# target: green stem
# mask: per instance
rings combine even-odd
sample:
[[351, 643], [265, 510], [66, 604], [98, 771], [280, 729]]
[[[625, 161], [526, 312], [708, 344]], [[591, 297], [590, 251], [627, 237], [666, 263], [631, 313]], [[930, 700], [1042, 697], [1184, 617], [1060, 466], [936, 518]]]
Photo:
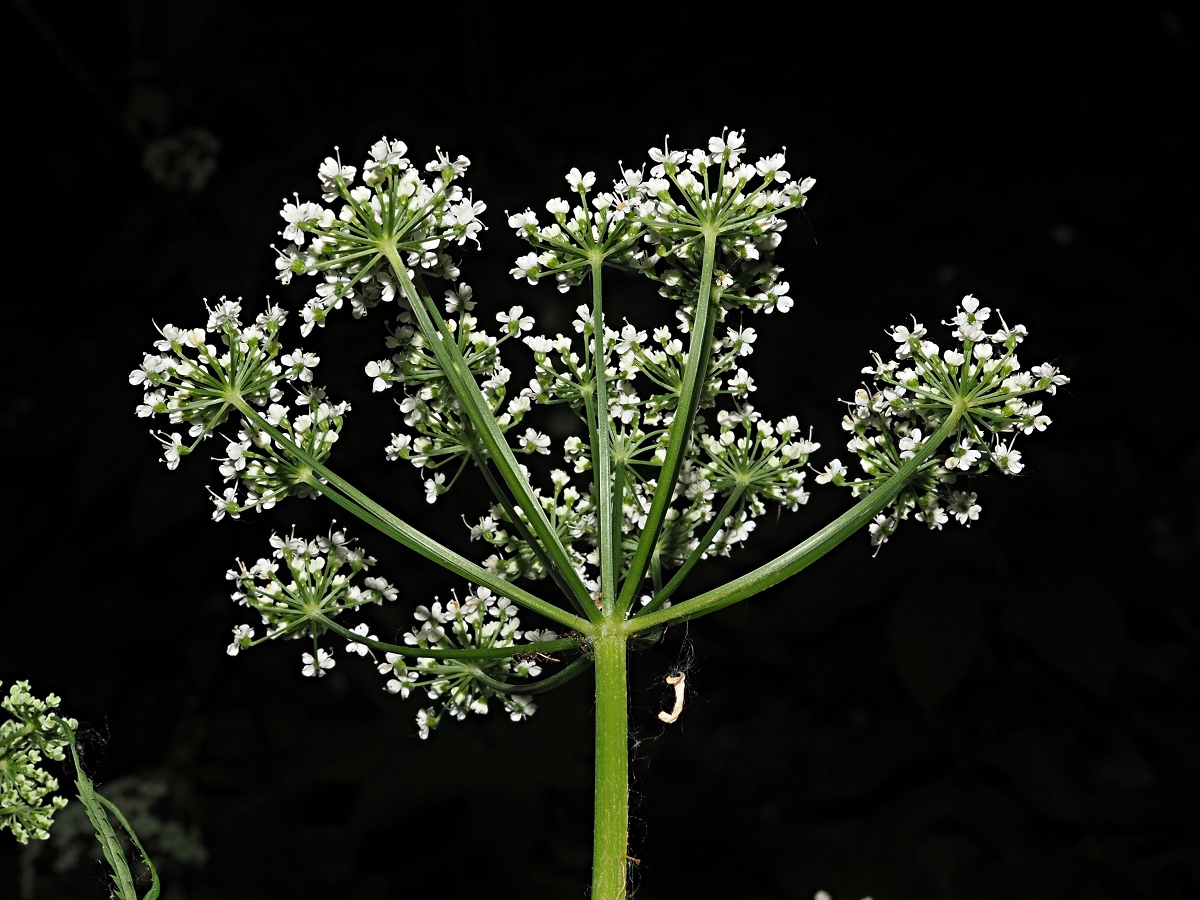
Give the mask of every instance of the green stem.
[[616, 561], [617, 545], [612, 541], [614, 515], [620, 512], [613, 509], [612, 470], [609, 402], [608, 404], [605, 340], [602, 310], [602, 273], [603, 255], [592, 258], [593, 316], [593, 343], [592, 362], [596, 401], [592, 419], [589, 423], [592, 439], [592, 463], [597, 495], [597, 535], [599, 554], [602, 608], [606, 616], [611, 614], [616, 602]]
[[156, 869], [131, 825], [116, 805], [103, 796], [97, 793], [95, 797], [117, 820], [126, 833], [141, 856], [152, 879], [152, 885], [141, 900], [158, 900], [161, 892], [161, 883]]
[[518, 695], [534, 695], [554, 689], [570, 681], [591, 667], [593, 660], [587, 656], [581, 656], [559, 671], [543, 679], [527, 683], [519, 682], [505, 682], [494, 679], [480, 671], [471, 673], [475, 679], [498, 693]]
[[934, 434], [881, 486], [845, 513], [797, 546], [757, 569], [724, 585], [666, 609], [633, 617], [623, 624], [627, 633], [634, 634], [649, 626], [693, 619], [733, 604], [756, 594], [794, 575], [824, 555], [868, 523], [908, 485], [921, 466], [956, 428], [964, 410], [956, 408]]
[[585, 633], [593, 630], [590, 622], [530, 593], [483, 568], [408, 525], [357, 491], [344, 497], [338, 490], [330, 490], [328, 485], [313, 484], [322, 494], [353, 515], [413, 550], [477, 585], [491, 589], [496, 593], [569, 629]]
[[668, 508], [673, 497], [677, 479], [691, 440], [692, 430], [712, 351], [712, 336], [718, 311], [714, 303], [712, 287], [718, 230], [707, 225], [704, 229], [704, 245], [702, 270], [686, 365], [675, 415], [670, 426], [666, 453], [646, 522], [624, 582], [618, 606], [625, 610], [629, 609], [644, 576]]
[[592, 644], [596, 671], [595, 700], [596, 738], [593, 877], [590, 897], [594, 900], [623, 900], [627, 895], [628, 821], [628, 755], [627, 654], [626, 639], [618, 622], [609, 618]]
[[536, 535], [572, 590], [578, 604], [595, 620], [588, 592], [531, 488], [458, 348], [453, 334], [446, 328], [435, 303], [415, 285], [394, 246], [386, 245], [381, 248], [386, 254], [394, 275], [409, 300], [411, 310], [431, 350], [498, 471], [526, 516]]
[[115, 885], [112, 895], [119, 900], [138, 900], [132, 873], [122, 844], [108, 818], [106, 809], [114, 814], [142, 857], [152, 877], [152, 885], [143, 900], [157, 900], [160, 892], [160, 881], [154, 866], [127, 820], [113, 804], [95, 791], [92, 782], [85, 773], [78, 756], [75, 732], [65, 720], [58, 716], [53, 716], [68, 737], [72, 758], [76, 771], [77, 796], [95, 830], [95, 837], [111, 870], [111, 876]]
[[617, 461], [614, 466], [614, 483], [612, 495], [612, 507], [613, 511], [611, 529], [609, 536], [613, 549], [615, 571], [619, 571], [623, 563], [623, 554], [622, 547], [624, 512], [624, 500], [626, 477], [626, 463], [622, 461]]

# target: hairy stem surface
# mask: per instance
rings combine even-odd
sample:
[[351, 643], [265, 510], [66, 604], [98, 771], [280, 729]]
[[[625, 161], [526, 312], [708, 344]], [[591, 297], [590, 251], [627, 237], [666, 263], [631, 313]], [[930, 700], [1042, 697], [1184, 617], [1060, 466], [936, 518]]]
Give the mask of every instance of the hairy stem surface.
[[593, 878], [591, 900], [623, 900], [627, 895], [628, 813], [628, 747], [627, 650], [626, 639], [615, 621], [608, 619], [593, 643], [596, 685], [596, 744]]

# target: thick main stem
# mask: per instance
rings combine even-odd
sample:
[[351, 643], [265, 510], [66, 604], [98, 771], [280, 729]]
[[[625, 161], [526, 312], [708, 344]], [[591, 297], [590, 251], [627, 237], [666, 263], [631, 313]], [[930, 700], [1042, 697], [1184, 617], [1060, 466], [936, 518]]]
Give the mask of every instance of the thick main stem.
[[604, 623], [593, 641], [596, 687], [596, 749], [595, 772], [594, 855], [591, 899], [596, 900], [623, 900], [627, 895], [628, 823], [628, 719], [627, 682], [627, 645], [618, 623], [610, 619]]

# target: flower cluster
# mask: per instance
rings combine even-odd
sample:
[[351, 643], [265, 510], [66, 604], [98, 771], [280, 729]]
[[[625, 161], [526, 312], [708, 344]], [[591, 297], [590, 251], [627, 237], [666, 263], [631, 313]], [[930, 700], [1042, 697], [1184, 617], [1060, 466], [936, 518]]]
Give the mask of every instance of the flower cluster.
[[[9, 829], [19, 843], [26, 844], [30, 839], [47, 840], [55, 812], [68, 805], [62, 796], [49, 796], [59, 789], [58, 781], [39, 765], [44, 758], [57, 761], [65, 760], [65, 749], [69, 743], [68, 735], [53, 711], [60, 705], [60, 698], [51, 693], [44, 701], [32, 696], [28, 681], [18, 681], [12, 686], [0, 705], [12, 717], [0, 722], [0, 830]], [[79, 726], [75, 719], [63, 719], [73, 729]]]
[[335, 664], [331, 654], [317, 646], [317, 639], [327, 631], [329, 622], [348, 609], [356, 611], [364, 605], [397, 599], [397, 589], [382, 578], [365, 576], [362, 586], [352, 583], [352, 577], [376, 564], [344, 532], [331, 530], [327, 536], [309, 540], [291, 535], [287, 537], [271, 536], [272, 555], [248, 567], [239, 560], [238, 568], [227, 571], [226, 578], [238, 585], [231, 599], [259, 613], [266, 634], [255, 639], [255, 629], [245, 624], [234, 627], [234, 639], [227, 649], [228, 655], [236, 655], [242, 649], [277, 638], [312, 639], [313, 654], [303, 653], [305, 676], [321, 675]]
[[947, 324], [958, 344], [942, 351], [928, 336], [925, 327], [913, 320], [913, 327], [897, 326], [889, 332], [897, 346], [894, 358], [886, 361], [876, 354], [874, 365], [862, 371], [874, 377], [874, 389], [858, 389], [842, 427], [854, 434], [847, 447], [858, 456], [865, 477], [851, 479], [841, 461], [835, 458], [815, 480], [849, 486], [857, 497], [872, 492], [918, 452], [933, 433], [952, 416], [960, 417], [947, 445], [928, 456], [887, 512], [880, 514], [870, 528], [872, 543], [879, 547], [909, 515], [938, 530], [952, 518], [968, 527], [981, 511], [975, 492], [957, 489], [958, 477], [983, 473], [993, 466], [1010, 475], [1023, 470], [1022, 453], [1015, 448], [1016, 435], [1044, 431], [1051, 421], [1036, 394], [1052, 395], [1070, 380], [1048, 362], [1023, 371], [1015, 351], [1028, 334], [1023, 325], [1008, 326], [997, 310], [998, 328], [987, 330], [993, 311], [968, 294]]
[[[143, 403], [136, 408], [139, 417], [165, 416], [172, 426], [186, 426], [188, 441], [178, 431], [153, 433], [163, 446], [163, 460], [171, 470], [233, 415], [254, 405], [264, 410], [264, 419], [317, 461], [326, 459], [341, 429], [349, 404], [328, 402], [324, 390], [313, 384], [313, 371], [320, 358], [300, 348], [284, 354], [277, 334], [286, 319], [286, 311], [272, 304], [249, 325], [241, 323], [241, 302], [224, 299], [208, 308], [209, 318], [205, 328], [181, 329], [169, 324], [160, 329], [161, 339], [153, 344], [157, 352], [145, 355], [141, 366], [129, 374], [130, 383], [144, 390]], [[214, 494], [214, 518], [237, 517], [245, 509], [268, 509], [285, 496], [312, 496], [314, 474], [284, 447], [243, 419], [235, 438], [228, 441], [219, 468], [226, 482], [235, 482], [220, 495]], [[303, 411], [294, 415], [282, 402], [285, 398], [281, 383], [291, 383], [297, 391], [296, 405]], [[245, 489], [245, 497], [239, 495], [237, 482]]]
[[680, 304], [684, 315], [692, 305], [701, 276], [704, 227], [716, 225], [719, 236], [715, 280], [723, 308], [738, 305], [756, 312], [787, 312], [793, 304], [787, 283], [779, 280], [784, 270], [773, 263], [786, 223], [781, 217], [785, 211], [804, 205], [815, 180], [810, 177], [797, 181], [784, 169], [787, 160], [783, 152], [760, 158], [752, 165], [744, 161], [744, 132], [728, 131], [710, 139], [706, 148], [697, 148], [686, 153], [665, 147], [649, 151], [654, 164], [647, 185], [648, 206], [640, 212], [647, 221], [648, 239], [663, 262], [652, 270], [663, 296]]
[[[757, 334], [753, 328], [729, 328], [716, 340], [700, 400], [701, 408], [714, 408], [724, 397], [733, 408], [719, 410], [712, 421], [699, 416], [681, 473], [677, 499], [683, 504], [668, 515], [659, 539], [658, 559], [665, 565], [679, 565], [699, 545], [695, 530], [713, 519], [721, 505], [717, 497], [732, 498], [726, 525], [714, 538], [714, 552], [724, 556], [732, 545], [747, 538], [768, 499], [795, 510], [809, 498], [804, 485], [809, 454], [819, 445], [795, 437], [800, 427], [793, 416], [773, 426], [748, 401], [757, 387], [743, 364], [752, 353]], [[650, 333], [627, 322], [619, 332], [602, 323], [603, 360], [595, 359], [594, 320], [591, 307], [580, 305], [573, 326], [581, 341], [559, 334], [554, 338], [532, 335], [523, 340], [534, 354], [535, 376], [528, 389], [534, 402], [545, 405], [566, 404], [585, 422], [585, 397], [591, 392], [592, 373], [603, 369], [607, 374], [612, 453], [622, 472], [622, 532], [629, 540], [622, 550], [631, 552], [649, 511], [684, 376], [687, 355], [680, 334], [664, 324]], [[552, 471], [553, 492], [536, 496], [586, 583], [593, 582], [598, 542], [597, 519], [590, 492], [576, 488], [565, 470]], [[496, 506], [471, 529], [472, 538], [485, 540], [498, 550], [483, 564], [504, 578], [543, 577], [546, 573], [533, 549], [519, 536], [504, 508]], [[563, 442], [564, 459], [577, 475], [592, 470], [591, 449], [585, 441], [573, 435]]]
[[778, 281], [783, 270], [772, 261], [786, 224], [780, 214], [803, 203], [815, 180], [792, 181], [783, 152], [762, 158], [752, 165], [744, 161], [744, 132], [728, 130], [710, 138], [707, 147], [686, 151], [652, 148], [649, 153], [654, 164], [647, 178], [643, 169], [623, 169], [611, 192], [600, 192], [588, 200], [596, 175], [573, 169], [566, 177], [579, 199], [576, 205], [555, 197], [545, 206], [555, 221], [542, 227], [532, 209], [509, 217], [509, 225], [536, 250], [518, 259], [510, 274], [533, 283], [552, 275], [561, 292], [581, 282], [598, 254], [606, 264], [643, 272], [660, 283], [660, 294], [678, 304], [680, 317], [687, 325], [701, 279], [704, 233], [711, 230], [718, 235], [715, 282], [724, 309], [739, 305], [757, 312], [787, 311], [792, 306], [787, 283]]
[[[620, 332], [603, 324], [598, 336], [592, 307], [581, 305], [573, 325], [582, 339], [531, 335], [524, 339], [534, 354], [535, 378], [519, 399], [547, 405], [566, 404], [586, 422], [598, 372], [605, 376], [612, 457], [623, 539], [618, 556], [632, 551], [649, 512], [689, 361], [685, 344], [701, 289], [706, 235], [715, 239], [713, 280], [717, 322], [737, 305], [755, 312], [787, 311], [793, 305], [773, 258], [785, 226], [781, 214], [803, 204], [813, 179], [791, 180], [782, 153], [745, 163], [744, 132], [726, 130], [691, 152], [651, 149], [651, 171], [623, 167], [611, 192], [595, 192], [596, 174], [572, 169], [565, 178], [578, 200], [551, 199], [546, 206], [554, 221], [543, 226], [531, 209], [509, 217], [509, 225], [536, 251], [521, 257], [510, 274], [533, 284], [551, 275], [563, 293], [581, 282], [597, 263], [642, 272], [660, 283], [660, 293], [675, 302], [678, 329], [660, 325], [651, 333], [627, 321]], [[724, 553], [748, 536], [768, 499], [795, 509], [807, 499], [804, 470], [815, 443], [792, 440], [798, 427], [793, 418], [772, 426], [748, 402], [757, 385], [743, 364], [757, 336], [754, 328], [732, 327], [714, 342], [697, 403], [700, 410], [716, 407], [723, 397], [733, 401], [712, 419], [698, 417], [679, 472], [674, 507], [666, 514], [655, 553], [656, 564], [681, 565], [691, 554]], [[573, 488], [565, 471], [554, 470], [554, 493], [537, 496], [586, 584], [594, 584], [599, 540], [593, 492]], [[484, 564], [506, 578], [544, 576], [544, 567], [504, 508], [497, 506], [472, 529], [472, 537], [486, 540], [498, 549]], [[579, 437], [567, 438], [563, 457], [577, 475], [591, 470], [593, 448]], [[718, 515], [724, 509], [717, 531], [700, 540], [695, 531]]]
[[509, 216], [508, 224], [537, 251], [520, 257], [511, 272], [514, 278], [524, 278], [532, 285], [547, 274], [553, 276], [559, 291], [564, 293], [584, 280], [595, 257], [599, 255], [607, 266], [638, 270], [654, 264], [654, 258], [638, 245], [645, 226], [636, 218], [646, 196], [642, 172], [634, 169], [622, 170], [623, 177], [615, 182], [612, 192], [598, 192], [589, 202], [589, 195], [596, 182], [595, 172], [582, 173], [574, 167], [565, 178], [578, 199], [576, 205], [562, 198], [553, 198], [545, 206], [555, 221], [542, 227], [531, 209]]
[[[438, 655], [439, 650], [489, 650], [513, 647], [524, 638], [528, 642], [554, 641], [558, 636], [549, 630], [522, 631], [517, 607], [483, 587], [475, 587], [464, 599], [415, 608], [416, 627], [404, 636], [405, 645], [423, 651], [419, 657], [387, 652], [382, 663], [367, 644], [352, 639], [344, 646], [347, 653], [374, 658], [379, 672], [390, 677], [384, 689], [406, 698], [413, 689], [422, 688], [431, 701], [441, 701], [441, 708], [422, 709], [417, 718], [423, 739], [447, 713], [460, 720], [469, 712], [487, 713], [489, 697], [498, 696], [514, 722], [530, 716], [537, 708], [529, 697], [509, 693], [509, 679], [534, 677], [542, 673], [536, 654], [449, 660]], [[273, 554], [249, 567], [240, 561], [225, 577], [238, 585], [231, 599], [259, 614], [266, 633], [256, 638], [256, 629], [248, 624], [236, 625], [227, 653], [232, 656], [244, 649], [279, 638], [312, 640], [312, 652], [302, 653], [302, 675], [320, 678], [337, 664], [333, 651], [319, 645], [319, 639], [329, 631], [329, 624], [344, 612], [396, 599], [399, 590], [382, 578], [366, 575], [361, 586], [354, 583], [355, 576], [376, 564], [341, 531], [330, 531], [328, 535], [311, 541], [294, 536], [272, 536]], [[348, 631], [371, 642], [379, 641], [364, 622]]]
[[[285, 446], [243, 419], [235, 440], [228, 442], [225, 457], [218, 459], [219, 469], [226, 483], [234, 482], [220, 494], [210, 491], [214, 505], [213, 518], [218, 521], [226, 515], [235, 518], [248, 509], [261, 511], [272, 508], [278, 500], [288, 496], [315, 497], [319, 492], [313, 485], [315, 477], [307, 465], [295, 459]], [[266, 421], [306, 454], [320, 462], [327, 460], [344, 424], [344, 414], [351, 408], [347, 402], [332, 404], [326, 399], [323, 391], [318, 388], [300, 392], [295, 404], [306, 412], [289, 418], [289, 409], [275, 402], [263, 413]], [[245, 490], [244, 496], [239, 493], [239, 485]]]
[[[385, 452], [389, 460], [406, 459], [419, 468], [436, 469], [450, 462], [457, 462], [460, 470], [472, 458], [479, 459], [480, 443], [467, 421], [445, 374], [423, 335], [412, 326], [410, 313], [403, 309], [399, 321], [386, 339], [392, 356], [368, 363], [366, 371], [378, 393], [400, 384], [405, 397], [397, 403], [405, 423], [418, 434], [394, 434]], [[480, 389], [500, 431], [507, 432], [520, 423], [530, 408], [534, 393], [527, 387], [505, 405], [511, 372], [500, 360], [500, 347], [508, 340], [531, 330], [535, 321], [519, 305], [494, 315], [502, 330], [498, 337], [483, 329], [472, 311], [475, 307], [470, 286], [464, 283], [444, 293], [448, 327], [453, 333], [466, 367], [479, 383]], [[526, 453], [544, 453], [550, 438], [530, 428], [519, 440], [519, 449]], [[425, 481], [429, 503], [450, 488], [444, 472]], [[400, 297], [400, 306], [407, 307], [407, 300]]]
[[[555, 469], [550, 474], [553, 489], [548, 493], [534, 488], [534, 497], [546, 513], [551, 526], [561, 541], [573, 566], [586, 583], [590, 577], [585, 566], [596, 563], [591, 546], [595, 540], [596, 522], [593, 498], [570, 483], [570, 476], [562, 469]], [[496, 504], [470, 528], [471, 540], [482, 540], [496, 550], [483, 561], [484, 568], [510, 581], [525, 577], [539, 580], [547, 575], [541, 558], [530, 543], [523, 538], [503, 506]], [[523, 525], [528, 519], [518, 510]]]
[[[627, 322], [619, 332], [603, 325], [602, 359], [598, 361], [591, 308], [581, 305], [574, 326], [581, 339], [578, 353], [569, 338], [534, 336], [532, 318], [519, 306], [497, 314], [499, 335], [481, 328], [470, 286], [461, 283], [444, 293], [445, 325], [502, 433], [507, 432], [514, 450], [538, 456], [550, 453], [550, 437], [535, 428], [516, 429], [534, 404], [567, 403], [582, 419], [597, 370], [606, 372], [613, 458], [619, 461], [621, 529], [633, 545], [649, 511], [688, 359], [685, 343], [699, 286], [705, 233], [716, 235], [718, 319], [737, 303], [756, 311], [787, 310], [791, 305], [772, 260], [784, 227], [782, 212], [803, 204], [812, 180], [792, 181], [781, 153], [747, 164], [742, 131], [727, 131], [692, 152], [651, 150], [652, 169], [624, 169], [612, 192], [595, 192], [596, 174], [573, 170], [566, 176], [577, 203], [556, 199], [547, 204], [554, 221], [543, 228], [532, 211], [510, 217], [510, 225], [541, 252], [515, 272], [533, 282], [552, 272], [561, 291], [580, 281], [595, 262], [648, 272], [678, 304], [678, 328], [655, 327], [652, 343], [646, 331]], [[327, 284], [305, 309], [305, 332], [348, 296], [359, 315], [382, 300], [397, 300], [398, 313], [387, 341], [390, 354], [365, 366], [376, 392], [399, 386], [404, 395], [397, 403], [409, 432], [394, 434], [386, 450], [389, 459], [405, 459], [428, 472], [424, 489], [430, 503], [449, 490], [470, 460], [486, 466], [486, 454], [429, 341], [441, 339], [418, 330], [409, 297], [393, 287], [395, 273], [384, 261], [388, 247], [404, 249], [406, 267], [437, 272], [447, 244], [476, 236], [474, 225], [450, 227], [450, 209], [464, 200], [455, 182], [466, 166], [429, 165], [439, 176], [427, 186], [407, 160], [403, 143], [383, 140], [372, 148], [361, 185], [354, 186], [355, 170], [330, 157], [319, 172], [325, 201], [341, 200], [340, 211], [298, 202], [285, 205], [286, 237], [294, 246], [281, 256], [281, 278], [322, 272]], [[810, 444], [782, 438], [749, 405], [755, 382], [743, 365], [757, 335], [753, 328], [733, 327], [717, 339], [700, 394], [699, 408], [713, 408], [723, 396], [734, 402], [709, 423], [701, 417], [679, 476], [678, 507], [670, 512], [661, 530], [658, 560], [679, 565], [700, 543], [693, 532], [716, 515], [720, 496], [733, 497], [714, 552], [726, 553], [731, 545], [746, 538], [768, 499], [796, 508], [808, 498], [803, 483]], [[554, 470], [552, 491], [534, 493], [585, 583], [593, 583], [598, 540], [592, 489], [576, 488], [562, 469]], [[496, 505], [471, 533], [497, 548], [485, 565], [506, 578], [545, 576], [544, 560], [529, 542], [523, 513]], [[517, 336], [534, 351], [535, 379], [511, 396], [511, 371], [500, 359], [500, 346]], [[278, 489], [300, 490], [294, 483], [264, 484], [250, 483], [247, 498], [215, 496], [217, 516], [268, 505]], [[575, 436], [564, 444], [565, 461], [578, 475], [591, 469], [591, 447]], [[226, 476], [255, 451], [253, 430], [246, 428], [221, 464]], [[743, 421], [756, 423], [753, 434], [734, 437], [729, 429]]]
[[[804, 486], [809, 455], [821, 445], [795, 435], [799, 427], [793, 416], [774, 424], [762, 419], [759, 412], [748, 405], [718, 412], [716, 436], [707, 432], [706, 422], [698, 423], [699, 440], [681, 473], [676, 507], [670, 512], [659, 537], [657, 555], [661, 566], [679, 566], [691, 554], [727, 556], [733, 546], [746, 540], [755, 527], [755, 519], [766, 513], [765, 501], [775, 501], [793, 512], [810, 497]], [[571, 475], [560, 469], [551, 471], [552, 491], [534, 493], [586, 585], [596, 590], [594, 567], [598, 565], [598, 536], [594, 497], [571, 484]], [[541, 578], [547, 575], [538, 556], [516, 530], [506, 510], [497, 504], [471, 528], [471, 539], [485, 541], [497, 551], [483, 561], [486, 568], [510, 581], [520, 577]], [[631, 553], [649, 512], [656, 483], [653, 478], [630, 479], [624, 486], [622, 497], [622, 553]], [[702, 547], [696, 531], [716, 517], [723, 497], [726, 501], [725, 516], [708, 544]], [[565, 449], [579, 463], [588, 461], [578, 439], [568, 438]]]
[[[688, 356], [681, 335], [665, 325], [654, 328], [652, 333], [626, 322], [619, 333], [602, 322], [604, 360], [595, 359], [594, 320], [591, 306], [579, 305], [573, 327], [583, 340], [577, 353], [571, 338], [558, 334], [553, 340], [544, 336], [526, 336], [525, 343], [533, 352], [536, 378], [530, 383], [532, 401], [547, 405], [565, 403], [582, 418], [584, 414], [585, 395], [591, 393], [593, 373], [603, 365], [610, 388], [608, 394], [609, 414], [614, 424], [638, 449], [633, 458], [649, 464], [662, 459], [666, 430], [676, 410]], [[727, 396], [743, 404], [757, 388], [741, 362], [752, 354], [757, 335], [756, 329], [731, 327], [714, 344], [705, 382], [701, 387], [700, 408], [712, 407], [720, 396]], [[584, 471], [591, 466], [586, 457], [570, 451], [568, 455], [575, 460], [576, 471]], [[656, 440], [649, 443], [644, 439], [653, 431]]]
[[362, 183], [355, 184], [357, 168], [342, 164], [339, 157], [327, 157], [318, 170], [323, 200], [337, 208], [314, 202], [285, 202], [280, 214], [287, 224], [280, 236], [290, 243], [277, 252], [278, 279], [287, 284], [296, 273], [322, 277], [322, 282], [304, 308], [302, 333], [307, 336], [315, 326], [323, 326], [328, 313], [348, 299], [357, 318], [380, 302], [393, 300], [397, 290], [387, 260], [388, 251], [399, 254], [408, 269], [455, 281], [459, 271], [447, 251], [472, 239], [478, 246], [478, 236], [483, 227], [478, 217], [487, 207], [464, 193], [458, 183], [471, 163], [464, 155], [452, 160], [438, 148], [435, 159], [425, 165], [429, 180], [408, 160], [406, 143], [384, 137], [373, 145], [362, 168]]
[[447, 716], [462, 721], [468, 713], [487, 714], [490, 699], [497, 696], [513, 722], [530, 717], [537, 709], [530, 696], [511, 693], [510, 679], [535, 677], [541, 673], [540, 654], [532, 653], [492, 658], [447, 659], [438, 657], [437, 650], [493, 649], [515, 647], [521, 641], [532, 643], [557, 640], [558, 635], [548, 630], [522, 630], [517, 608], [506, 598], [498, 597], [485, 587], [473, 587], [462, 602], [456, 596], [444, 605], [435, 601], [430, 607], [418, 606], [414, 614], [418, 625], [403, 637], [406, 645], [428, 651], [430, 655], [414, 659], [389, 652], [377, 669], [388, 678], [386, 691], [406, 697], [414, 690], [423, 689], [428, 699], [439, 706], [423, 708], [417, 714], [418, 729], [423, 740]]
[[721, 411], [717, 417], [718, 432], [703, 434], [701, 441], [708, 458], [700, 467], [700, 473], [714, 491], [725, 494], [741, 491], [757, 515], [762, 515], [762, 500], [775, 501], [794, 511], [807, 502], [809, 494], [804, 488], [805, 470], [810, 456], [820, 445], [809, 438], [798, 437], [799, 423], [794, 415], [774, 424], [760, 418], [760, 414], [747, 404], [733, 412]]

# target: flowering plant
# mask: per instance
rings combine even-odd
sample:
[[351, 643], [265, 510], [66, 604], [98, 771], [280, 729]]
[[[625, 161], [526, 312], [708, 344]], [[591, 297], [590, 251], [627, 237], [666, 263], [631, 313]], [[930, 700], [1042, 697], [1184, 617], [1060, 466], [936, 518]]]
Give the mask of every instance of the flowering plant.
[[[277, 639], [300, 639], [302, 675], [322, 678], [346, 655], [371, 659], [388, 693], [425, 698], [415, 717], [423, 739], [446, 721], [500, 707], [516, 722], [536, 713], [536, 696], [590, 671], [595, 679], [596, 752], [593, 898], [626, 896], [628, 855], [628, 654], [660, 639], [665, 628], [740, 602], [796, 574], [862, 528], [878, 551], [909, 518], [934, 529], [977, 521], [982, 507], [967, 481], [993, 467], [1014, 475], [1024, 466], [1015, 440], [1049, 425], [1041, 400], [1068, 380], [1049, 363], [1023, 369], [1016, 352], [1028, 334], [968, 295], [951, 317], [945, 350], [916, 321], [893, 328], [894, 357], [875, 356], [842, 421], [861, 474], [834, 458], [815, 470], [809, 460], [822, 448], [791, 414], [770, 420], [749, 401], [757, 386], [747, 367], [758, 335], [743, 314], [784, 315], [794, 306], [776, 258], [788, 212], [802, 206], [815, 182], [791, 177], [781, 152], [750, 162], [742, 132], [727, 130], [692, 151], [652, 148], [649, 168], [622, 168], [611, 190], [598, 190], [595, 172], [568, 172], [568, 197], [549, 200], [544, 221], [531, 209], [508, 215], [508, 224], [529, 247], [510, 271], [516, 280], [588, 292], [574, 306], [573, 334], [543, 335], [522, 305], [489, 313], [461, 277], [456, 253], [480, 239], [485, 205], [461, 187], [470, 161], [441, 152], [421, 169], [400, 140], [378, 140], [360, 170], [330, 156], [319, 168], [321, 203], [295, 197], [282, 208], [284, 247], [276, 249], [278, 280], [316, 285], [300, 312], [302, 338], [325, 326], [346, 306], [354, 319], [389, 307], [384, 353], [364, 364], [374, 392], [397, 392], [397, 430], [383, 452], [420, 470], [427, 502], [439, 503], [469, 469], [480, 474], [493, 496], [468, 524], [470, 540], [485, 545], [478, 563], [399, 518], [326, 465], [351, 410], [313, 382], [319, 357], [280, 339], [290, 313], [274, 303], [250, 319], [239, 300], [210, 303], [204, 328], [160, 327], [160, 338], [129, 379], [145, 393], [137, 414], [168, 422], [156, 435], [169, 469], [217, 435], [225, 447], [217, 463], [225, 486], [212, 494], [214, 520], [266, 511], [288, 497], [325, 497], [376, 530], [467, 580], [462, 596], [415, 607], [415, 623], [398, 643], [382, 642], [362, 616], [372, 605], [399, 600], [401, 591], [371, 570], [377, 562], [342, 529], [318, 537], [274, 536], [270, 553], [228, 571], [235, 601], [255, 616], [235, 627], [229, 655]], [[781, 556], [719, 587], [679, 598], [689, 574], [705, 558], [728, 555], [747, 542], [771, 504], [795, 512], [808, 501], [810, 481], [849, 488], [855, 505]], [[606, 269], [647, 276], [663, 299], [654, 322], [614, 322], [606, 312]], [[539, 429], [536, 408], [565, 404], [580, 426], [564, 437]], [[534, 378], [518, 388], [502, 356], [520, 343], [532, 354]], [[678, 700], [662, 721], [676, 722], [687, 699], [684, 673], [669, 674]], [[558, 449], [561, 466], [541, 466]]]
[[123, 845], [109, 817], [114, 818], [144, 862], [152, 883], [140, 900], [155, 900], [161, 895], [158, 875], [132, 827], [116, 805], [95, 790], [79, 761], [75, 732], [79, 725], [77, 720], [60, 716], [55, 712], [62, 700], [52, 693], [43, 701], [32, 695], [29, 682], [20, 680], [12, 686], [0, 706], [10, 716], [0, 723], [0, 830], [10, 830], [19, 843], [48, 839], [55, 813], [67, 806], [66, 797], [50, 795], [59, 789], [59, 781], [41, 765], [47, 760], [62, 762], [69, 747], [76, 770], [76, 792], [111, 871], [112, 897], [116, 900], [139, 900], [133, 874]]

